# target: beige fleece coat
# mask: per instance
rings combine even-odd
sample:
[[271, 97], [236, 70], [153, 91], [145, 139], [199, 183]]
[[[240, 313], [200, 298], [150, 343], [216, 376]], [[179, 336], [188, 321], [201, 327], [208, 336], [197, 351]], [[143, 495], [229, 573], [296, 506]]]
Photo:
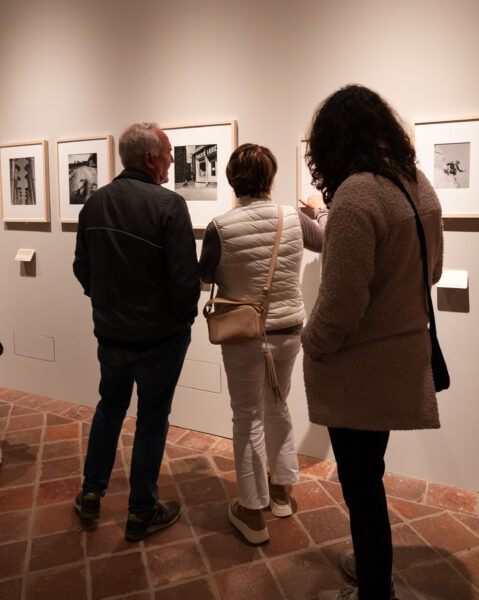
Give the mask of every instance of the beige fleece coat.
[[[440, 424], [430, 362], [427, 299], [423, 277], [421, 254], [414, 213], [403, 193], [388, 179], [361, 172], [346, 179], [335, 193], [325, 231], [322, 278], [317, 301], [303, 333], [305, 383], [311, 422], [333, 427], [374, 430], [437, 428]], [[403, 181], [417, 207], [425, 233], [428, 257], [429, 277], [434, 284], [441, 276], [443, 247], [441, 208], [434, 190], [424, 175], [418, 171], [418, 184]]]

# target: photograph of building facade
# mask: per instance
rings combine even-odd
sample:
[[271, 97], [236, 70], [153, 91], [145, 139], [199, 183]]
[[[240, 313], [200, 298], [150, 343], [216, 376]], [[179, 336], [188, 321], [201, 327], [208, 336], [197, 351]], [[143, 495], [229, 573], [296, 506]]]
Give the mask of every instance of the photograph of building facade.
[[198, 200], [203, 200], [217, 201], [217, 144], [210, 144], [208, 145], [199, 145], [175, 146], [174, 150], [175, 166], [175, 190], [183, 196], [187, 201]]

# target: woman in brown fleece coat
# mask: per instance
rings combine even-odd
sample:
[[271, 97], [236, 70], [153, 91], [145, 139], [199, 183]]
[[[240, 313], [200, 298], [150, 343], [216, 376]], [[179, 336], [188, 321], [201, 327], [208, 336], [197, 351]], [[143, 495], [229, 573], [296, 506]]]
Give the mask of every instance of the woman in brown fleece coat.
[[319, 108], [311, 126], [307, 158], [312, 177], [330, 209], [324, 240], [322, 279], [316, 303], [302, 336], [304, 352], [304, 373], [310, 420], [328, 427], [343, 492], [350, 514], [354, 553], [342, 553], [341, 563], [345, 571], [357, 581], [358, 587], [348, 587], [338, 592], [323, 592], [319, 598], [339, 600], [388, 600], [395, 597], [391, 576], [392, 562], [391, 533], [383, 484], [384, 458], [390, 431], [440, 427], [430, 360], [427, 299], [423, 276], [421, 254], [414, 213], [405, 196], [390, 178], [399, 178], [412, 197], [425, 231], [430, 286], [441, 276], [443, 247], [441, 208], [432, 186], [415, 165], [415, 152], [408, 137], [391, 108], [376, 93], [361, 86], [348, 86], [331, 95]]

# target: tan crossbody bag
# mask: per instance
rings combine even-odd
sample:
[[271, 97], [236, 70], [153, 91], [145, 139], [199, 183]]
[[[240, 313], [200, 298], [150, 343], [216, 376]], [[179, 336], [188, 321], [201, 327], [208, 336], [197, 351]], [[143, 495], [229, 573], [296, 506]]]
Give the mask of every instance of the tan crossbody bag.
[[213, 297], [214, 291], [214, 282], [212, 286], [211, 295], [203, 310], [204, 315], [207, 321], [209, 339], [212, 344], [229, 344], [245, 342], [263, 336], [265, 343], [265, 356], [267, 373], [277, 400], [281, 400], [281, 395], [278, 387], [274, 362], [266, 337], [265, 322], [268, 306], [268, 298], [275, 268], [283, 225], [283, 214], [282, 207], [278, 205], [278, 226], [267, 281], [262, 291], [262, 298], [256, 301], [252, 300], [234, 301], [223, 298]]

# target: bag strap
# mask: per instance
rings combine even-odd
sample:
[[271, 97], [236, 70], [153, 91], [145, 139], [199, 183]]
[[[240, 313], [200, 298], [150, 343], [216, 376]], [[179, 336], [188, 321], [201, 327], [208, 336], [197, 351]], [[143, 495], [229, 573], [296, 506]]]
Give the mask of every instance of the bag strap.
[[[262, 317], [264, 322], [266, 314], [265, 306], [268, 298], [273, 277], [277, 259], [283, 225], [283, 213], [282, 206], [278, 205], [278, 225], [268, 275], [267, 280], [263, 288], [261, 301], [254, 302], [253, 300], [234, 301], [223, 299], [219, 302], [229, 304], [241, 305], [242, 304], [258, 304], [262, 306]], [[210, 299], [205, 306], [203, 311], [205, 318], [209, 311], [207, 311], [208, 307], [211, 311], [211, 305], [215, 304], [214, 291], [215, 282], [213, 282], [211, 288]]]
[[403, 193], [409, 202], [415, 214], [416, 224], [420, 245], [423, 264], [423, 275], [427, 293], [429, 313], [429, 319], [430, 323], [429, 328], [431, 336], [437, 337], [434, 310], [430, 290], [428, 268], [426, 243], [424, 231], [417, 209], [410, 195], [401, 181], [397, 177], [383, 175], [392, 181]]

